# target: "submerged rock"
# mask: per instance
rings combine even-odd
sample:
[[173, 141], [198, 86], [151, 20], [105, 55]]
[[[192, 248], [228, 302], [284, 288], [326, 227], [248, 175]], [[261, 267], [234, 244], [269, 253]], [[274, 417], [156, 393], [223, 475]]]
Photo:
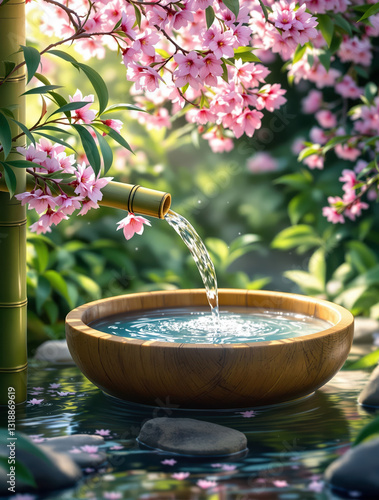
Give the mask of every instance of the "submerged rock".
[[326, 470], [324, 476], [325, 480], [331, 488], [340, 493], [346, 495], [350, 492], [350, 496], [356, 498], [379, 499], [379, 438], [376, 438], [358, 445], [352, 448], [340, 458], [331, 464]]
[[41, 445], [43, 449], [46, 448], [58, 453], [67, 453], [75, 463], [82, 468], [98, 468], [107, 458], [107, 454], [97, 449], [98, 447], [104, 444], [105, 440], [101, 436], [84, 434], [75, 434], [77, 435], [62, 436], [54, 438], [46, 438]]
[[379, 407], [379, 365], [373, 371], [366, 385], [359, 395], [358, 400], [359, 403], [366, 406]]
[[[15, 474], [15, 484], [12, 484], [12, 476], [6, 476], [11, 473], [11, 469], [0, 469], [0, 495], [11, 495], [15, 492], [20, 493], [24, 492], [47, 491], [71, 487], [82, 478], [82, 471], [72, 459], [66, 453], [57, 453], [49, 449], [36, 445], [24, 435], [18, 434], [23, 437], [23, 443], [20, 441], [15, 441], [15, 449], [17, 461], [27, 468], [35, 482], [35, 486], [23, 480], [19, 469]], [[11, 441], [0, 445], [0, 456], [10, 456], [7, 446]]]
[[35, 359], [48, 362], [75, 365], [68, 348], [66, 340], [49, 340], [40, 345], [37, 349], [35, 355]]
[[246, 450], [247, 446], [247, 440], [244, 434], [236, 430], [216, 424], [189, 418], [168, 418], [157, 418], [147, 421], [143, 426], [138, 437], [138, 442], [149, 447], [182, 455], [199, 456], [222, 456], [234, 454]]

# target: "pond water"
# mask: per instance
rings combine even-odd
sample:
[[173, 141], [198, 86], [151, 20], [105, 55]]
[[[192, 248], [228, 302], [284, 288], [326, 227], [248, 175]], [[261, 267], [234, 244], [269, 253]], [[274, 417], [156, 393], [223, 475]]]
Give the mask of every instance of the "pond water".
[[[277, 406], [235, 410], [221, 410], [185, 411], [171, 404], [169, 397], [164, 401], [157, 401], [155, 408], [122, 402], [104, 395], [83, 376], [75, 366], [59, 367], [33, 362], [30, 368], [28, 401], [35, 401], [18, 407], [16, 428], [39, 441], [45, 438], [77, 433], [104, 434], [106, 442], [104, 448], [109, 458], [107, 464], [96, 473], [88, 469], [84, 479], [73, 489], [31, 497], [37, 499], [81, 499], [176, 500], [208, 500], [299, 499], [304, 500], [334, 498], [322, 484], [322, 472], [331, 461], [345, 452], [361, 428], [375, 417], [375, 412], [368, 412], [355, 402], [370, 373], [362, 371], [341, 371], [324, 387], [305, 399]], [[196, 418], [228, 426], [244, 432], [248, 438], [249, 454], [237, 460], [210, 460], [198, 461], [139, 449], [135, 439], [143, 423], [149, 419], [162, 416]], [[6, 414], [1, 410], [1, 425], [5, 426]]]
[[312, 317], [273, 309], [267, 310], [257, 308], [225, 307], [219, 313], [219, 319], [216, 323], [208, 308], [179, 308], [155, 310], [109, 316], [93, 322], [88, 325], [95, 329], [110, 334], [122, 337], [165, 342], [190, 343], [215, 343], [222, 344], [269, 341], [298, 337], [318, 332], [331, 327], [331, 323]]

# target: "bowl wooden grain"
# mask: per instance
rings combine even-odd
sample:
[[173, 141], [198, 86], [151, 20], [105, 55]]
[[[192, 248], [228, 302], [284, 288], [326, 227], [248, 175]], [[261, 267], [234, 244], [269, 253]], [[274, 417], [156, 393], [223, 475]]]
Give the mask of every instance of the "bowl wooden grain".
[[330, 380], [341, 367], [348, 356], [353, 338], [353, 317], [349, 311], [333, 303], [300, 295], [265, 291], [251, 291], [236, 289], [221, 289], [219, 293], [220, 307], [229, 306], [257, 307], [267, 309], [275, 309], [312, 316], [330, 322], [332, 326], [320, 332], [300, 337], [254, 343], [226, 344], [206, 344], [174, 343], [140, 340], [118, 337], [98, 331], [87, 325], [93, 321], [115, 314], [166, 308], [208, 306], [204, 290], [184, 290], [140, 293], [99, 300], [79, 307], [70, 312], [66, 319], [66, 335], [69, 348], [75, 362], [86, 377], [106, 393], [124, 400], [156, 406], [164, 402], [184, 408], [243, 408], [278, 403], [295, 399], [308, 395]]

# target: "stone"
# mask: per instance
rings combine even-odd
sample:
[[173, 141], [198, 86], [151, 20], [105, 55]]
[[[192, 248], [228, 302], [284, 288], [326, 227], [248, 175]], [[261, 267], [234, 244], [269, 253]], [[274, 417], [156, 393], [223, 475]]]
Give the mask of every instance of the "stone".
[[379, 332], [379, 321], [371, 318], [363, 317], [356, 317], [354, 321], [354, 343], [361, 343], [359, 344], [367, 343], [372, 344], [374, 339], [374, 334]]
[[[105, 444], [104, 438], [96, 435], [80, 434], [74, 434], [76, 435], [63, 436], [52, 438], [46, 438], [41, 444], [41, 448], [46, 448], [58, 453], [67, 453], [73, 461], [81, 468], [97, 468], [107, 460], [107, 453], [94, 449]], [[85, 451], [81, 448], [84, 447]]]
[[346, 495], [348, 491], [353, 492], [350, 497], [379, 499], [379, 437], [360, 444], [352, 448], [341, 457], [332, 463], [326, 470], [323, 477], [331, 489]]
[[159, 418], [151, 419], [144, 424], [137, 439], [139, 443], [148, 447], [177, 454], [192, 456], [224, 456], [239, 453], [247, 449], [247, 440], [244, 434], [236, 430], [216, 424], [189, 418], [165, 418]]
[[375, 407], [379, 407], [379, 365], [373, 371], [366, 385], [359, 395], [358, 400], [359, 403], [365, 406]]
[[75, 365], [68, 348], [66, 340], [49, 340], [41, 344], [37, 349], [34, 357], [38, 360], [48, 362], [64, 364]]
[[[21, 479], [20, 474], [16, 473], [15, 486], [16, 493], [39, 491], [48, 491], [70, 487], [76, 484], [76, 482], [82, 478], [82, 471], [70, 457], [65, 453], [57, 453], [49, 449], [40, 447], [34, 443], [25, 435], [18, 433], [15, 446], [17, 460], [29, 470], [34, 479], [36, 486], [29, 485]], [[13, 494], [8, 489], [11, 485], [7, 482], [9, 479], [7, 469], [0, 468], [0, 495]], [[6, 444], [0, 443], [0, 456], [4, 456], [9, 457], [10, 452]]]

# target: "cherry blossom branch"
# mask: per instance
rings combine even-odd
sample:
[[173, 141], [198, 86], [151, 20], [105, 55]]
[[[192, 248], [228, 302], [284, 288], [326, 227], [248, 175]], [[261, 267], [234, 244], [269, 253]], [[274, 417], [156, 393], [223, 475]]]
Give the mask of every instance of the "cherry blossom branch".
[[[82, 28], [82, 23], [79, 15], [73, 10], [61, 3], [55, 0], [43, 0], [47, 3], [49, 3], [55, 5], [59, 8], [66, 12], [67, 16], [69, 17], [69, 19], [74, 26], [77, 31], [81, 28]], [[78, 22], [74, 21], [74, 16], [77, 18]]]

